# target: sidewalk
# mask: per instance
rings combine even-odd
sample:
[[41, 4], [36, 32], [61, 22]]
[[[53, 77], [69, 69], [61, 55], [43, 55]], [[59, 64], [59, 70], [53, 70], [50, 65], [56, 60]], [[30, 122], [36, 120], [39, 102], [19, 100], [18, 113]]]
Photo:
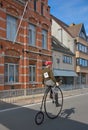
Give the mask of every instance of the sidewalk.
[[[16, 104], [19, 104], [20, 102], [20, 105], [25, 104], [31, 104], [38, 103], [42, 101], [43, 94], [36, 94], [38, 95], [34, 95], [25, 97], [25, 99], [22, 99], [18, 100]], [[79, 89], [67, 91], [63, 91], [63, 97], [65, 98], [66, 97], [70, 97], [71, 96], [83, 94], [88, 93], [88, 88], [82, 88], [84, 89]], [[24, 102], [24, 103], [23, 104], [23, 102]]]
[[63, 91], [63, 96], [66, 97], [77, 95], [82, 94], [88, 93], [88, 88], [84, 88], [80, 89], [72, 90], [67, 91]]
[[[7, 103], [16, 105], [21, 106], [25, 105], [38, 103], [42, 101], [43, 94], [35, 94], [37, 95], [23, 96], [9, 98], [5, 98], [1, 100], [0, 101], [0, 106], [2, 106]], [[81, 89], [72, 90], [66, 91], [61, 91], [63, 92], [63, 96], [64, 98], [67, 97], [77, 95], [88, 93], [88, 88], [83, 88]]]

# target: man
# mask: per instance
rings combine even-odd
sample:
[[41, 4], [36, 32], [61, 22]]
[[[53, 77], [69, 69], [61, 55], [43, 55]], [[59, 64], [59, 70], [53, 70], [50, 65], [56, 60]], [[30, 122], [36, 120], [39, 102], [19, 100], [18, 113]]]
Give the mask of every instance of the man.
[[[42, 82], [45, 86], [50, 87], [54, 87], [56, 84], [57, 86], [57, 84], [56, 80], [54, 76], [51, 68], [52, 68], [52, 61], [47, 61], [44, 63], [45, 67], [42, 72]], [[55, 97], [56, 106], [57, 106], [61, 105], [58, 103], [58, 95], [56, 92]], [[51, 98], [53, 98], [52, 94], [53, 94], [52, 90], [51, 88], [50, 97]]]

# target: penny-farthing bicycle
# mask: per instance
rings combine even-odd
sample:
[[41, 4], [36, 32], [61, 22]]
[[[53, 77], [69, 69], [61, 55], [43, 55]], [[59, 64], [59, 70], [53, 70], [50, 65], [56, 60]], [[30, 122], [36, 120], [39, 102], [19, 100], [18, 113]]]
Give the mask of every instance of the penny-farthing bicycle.
[[[40, 111], [36, 114], [35, 119], [35, 123], [38, 125], [42, 124], [44, 120], [44, 111], [43, 113], [42, 109], [44, 105], [44, 110], [46, 115], [47, 115], [48, 118], [53, 119], [57, 118], [61, 112], [63, 105], [63, 94], [61, 89], [60, 86], [56, 86], [52, 88], [53, 87], [47, 87], [45, 91], [44, 95], [42, 99], [42, 102], [40, 107]], [[55, 99], [55, 94], [58, 93], [58, 101], [60, 105], [58, 106], [56, 106]], [[52, 99], [50, 96], [51, 88], [52, 90], [53, 94], [51, 95], [53, 95]]]

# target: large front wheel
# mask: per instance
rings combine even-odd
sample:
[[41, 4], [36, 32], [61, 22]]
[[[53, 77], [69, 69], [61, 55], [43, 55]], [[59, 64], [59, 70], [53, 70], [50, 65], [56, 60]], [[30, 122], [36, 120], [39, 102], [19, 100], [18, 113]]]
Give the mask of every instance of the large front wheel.
[[51, 87], [50, 89], [49, 87], [45, 96], [44, 105], [45, 112], [47, 116], [51, 119], [53, 119], [57, 117], [57, 115], [58, 117], [61, 112], [63, 105], [63, 95], [62, 90], [58, 87], [57, 86], [58, 90], [57, 93], [58, 91], [58, 103], [61, 105], [56, 106], [55, 100], [53, 100], [50, 96]]

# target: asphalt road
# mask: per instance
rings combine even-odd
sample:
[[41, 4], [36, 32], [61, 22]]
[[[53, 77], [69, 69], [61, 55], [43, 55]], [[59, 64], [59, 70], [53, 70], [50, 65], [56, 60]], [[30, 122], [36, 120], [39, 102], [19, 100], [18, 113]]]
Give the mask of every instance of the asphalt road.
[[34, 118], [39, 109], [40, 104], [32, 105], [31, 106], [19, 107], [18, 105], [16, 109], [12, 103], [13, 108], [5, 110], [0, 110], [0, 130], [88, 130], [88, 94], [84, 94], [86, 95], [82, 95], [70, 97], [64, 99], [64, 104], [63, 109], [61, 115], [57, 118], [53, 120], [49, 119], [45, 114], [45, 118], [43, 124], [39, 125], [39, 126], [35, 124]]

